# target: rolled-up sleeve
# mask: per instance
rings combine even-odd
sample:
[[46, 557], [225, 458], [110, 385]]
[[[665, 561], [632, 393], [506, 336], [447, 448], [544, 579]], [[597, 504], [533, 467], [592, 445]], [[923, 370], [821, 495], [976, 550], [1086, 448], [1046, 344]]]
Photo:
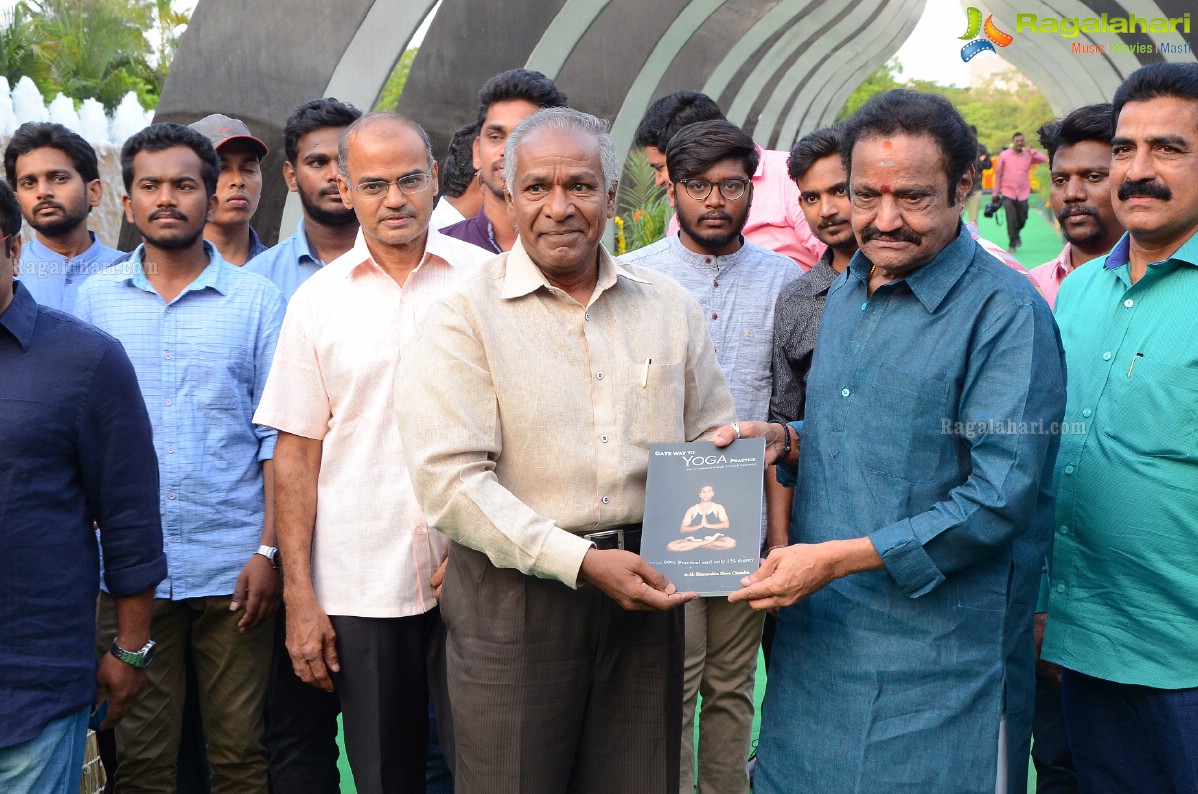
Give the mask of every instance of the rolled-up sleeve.
[[157, 586], [167, 575], [159, 508], [159, 473], [149, 418], [132, 364], [117, 342], [112, 346], [100, 360], [79, 420], [78, 445], [84, 492], [92, 515], [101, 527], [100, 542], [103, 550], [105, 583], [109, 592], [116, 596], [131, 595]]

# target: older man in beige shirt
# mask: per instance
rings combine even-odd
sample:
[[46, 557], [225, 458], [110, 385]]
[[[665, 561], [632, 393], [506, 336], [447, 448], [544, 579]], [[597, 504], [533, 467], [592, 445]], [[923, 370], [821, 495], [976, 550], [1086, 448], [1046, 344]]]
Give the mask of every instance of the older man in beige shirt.
[[395, 369], [411, 354], [406, 348], [435, 300], [491, 254], [428, 229], [437, 172], [423, 129], [395, 114], [371, 114], [349, 126], [340, 144], [341, 193], [362, 224], [355, 246], [305, 282], [291, 299], [271, 373], [254, 421], [281, 431], [276, 457], [276, 516], [285, 580], [287, 646], [296, 673], [305, 681], [340, 693], [347, 753], [359, 792], [423, 791], [428, 730], [426, 672], [428, 658], [439, 658], [440, 617], [430, 578], [443, 560], [449, 541], [426, 525], [409, 483], [394, 411], [406, 401], [392, 390]]
[[527, 118], [510, 136], [505, 155], [509, 207], [520, 231], [516, 245], [439, 302], [413, 344], [413, 366], [402, 363], [395, 386], [407, 400], [397, 413], [416, 494], [431, 522], [456, 542], [450, 553], [442, 606], [448, 632], [449, 686], [458, 746], [455, 786], [463, 794], [500, 791], [677, 792], [681, 686], [681, 604], [695, 595], [680, 592], [637, 554], [649, 444], [705, 438], [734, 418], [733, 404], [697, 303], [681, 286], [663, 275], [619, 263], [598, 244], [607, 219], [613, 214], [617, 169], [605, 122], [570, 109], [554, 107]]

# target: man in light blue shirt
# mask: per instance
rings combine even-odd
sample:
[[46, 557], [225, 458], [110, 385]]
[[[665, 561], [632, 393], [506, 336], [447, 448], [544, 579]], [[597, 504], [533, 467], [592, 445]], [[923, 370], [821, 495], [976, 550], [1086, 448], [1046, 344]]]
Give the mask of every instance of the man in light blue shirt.
[[[725, 119], [691, 124], [674, 135], [667, 148], [668, 188], [680, 226], [680, 232], [622, 257], [626, 261], [665, 273], [688, 289], [702, 308], [719, 363], [731, 390], [738, 418], [765, 421], [769, 409], [775, 305], [785, 286], [803, 273], [792, 260], [747, 241], [742, 234], [753, 198], [752, 177], [758, 165], [758, 153], [751, 137]], [[764, 614], [743, 603], [731, 603], [724, 597], [704, 597], [685, 604], [686, 649], [680, 778], [682, 791], [692, 791], [695, 782], [694, 721], [697, 697], [702, 692], [698, 756], [699, 791], [747, 794], [749, 788], [748, 761], [754, 712], [753, 689]]]
[[283, 133], [286, 160], [283, 165], [283, 176], [290, 191], [298, 194], [303, 214], [294, 234], [246, 263], [246, 270], [264, 275], [278, 287], [288, 301], [302, 283], [328, 263], [353, 247], [359, 224], [352, 209], [345, 206], [337, 187], [338, 147], [342, 132], [362, 114], [357, 108], [329, 97], [301, 103], [287, 120]]
[[79, 285], [89, 276], [107, 267], [121, 253], [102, 244], [87, 227], [87, 218], [92, 208], [99, 205], [103, 189], [95, 151], [87, 141], [61, 124], [28, 121], [18, 128], [7, 147], [4, 158], [7, 181], [14, 190], [26, 221], [35, 231], [34, 238], [23, 247], [18, 277], [39, 304], [72, 313]]
[[[144, 238], [127, 262], [96, 274], [81, 288], [76, 308], [79, 317], [118, 337], [133, 363], [152, 424], [160, 474], [162, 521], [169, 575], [156, 590], [152, 626], [159, 643], [157, 664], [148, 669], [147, 693], [118, 728], [118, 783], [134, 780], [149, 790], [173, 790], [182, 717], [185, 655], [190, 647], [196, 671], [214, 790], [262, 791], [268, 788], [262, 717], [270, 665], [272, 622], [279, 589], [273, 521], [264, 506], [270, 503], [275, 432], [251, 421], [266, 381], [283, 315], [283, 297], [267, 280], [230, 265], [201, 235], [213, 204], [219, 163], [211, 144], [199, 133], [174, 124], [155, 124], [129, 139], [122, 149], [126, 214]], [[102, 626], [111, 617], [106, 603], [101, 604]]]

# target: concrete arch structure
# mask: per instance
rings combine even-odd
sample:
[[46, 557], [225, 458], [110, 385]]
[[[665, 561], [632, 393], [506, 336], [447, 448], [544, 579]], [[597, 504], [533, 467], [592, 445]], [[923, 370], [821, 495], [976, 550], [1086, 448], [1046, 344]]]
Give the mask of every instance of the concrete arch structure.
[[[427, 127], [439, 155], [454, 131], [475, 118], [477, 89], [494, 73], [523, 65], [553, 77], [576, 107], [611, 120], [617, 145], [626, 152], [637, 123], [653, 99], [680, 88], [697, 88], [715, 97], [731, 118], [765, 145], [785, 149], [800, 135], [832, 121], [858, 83], [897, 52], [922, 14], [926, 0], [865, 0], [850, 5], [827, 0], [607, 0], [442, 0], [414, 63], [398, 109]], [[268, 242], [288, 233], [298, 214], [277, 174], [283, 161], [281, 126], [296, 104], [329, 94], [366, 109], [373, 105], [391, 69], [437, 0], [341, 0], [336, 5], [293, 0], [277, 0], [268, 10], [253, 0], [200, 0], [181, 44], [159, 104], [157, 119], [187, 123], [214, 111], [243, 118], [272, 148], [256, 227]], [[1159, 37], [1142, 33], [1081, 35], [1069, 40], [1050, 33], [1019, 33], [1001, 54], [1041, 88], [1056, 113], [1109, 98], [1121, 80], [1141, 64], [1159, 60], [1193, 60], [1198, 28]], [[1179, 17], [1191, 10], [1187, 0], [989, 0], [983, 9], [1014, 34], [1017, 14], [1062, 17], [1114, 16]], [[1161, 40], [1190, 48], [1188, 53], [1113, 53], [1111, 44], [1152, 44]], [[1073, 42], [1106, 46], [1106, 53], [1079, 55], [1071, 50]], [[944, 50], [954, 55], [962, 42], [948, 39]], [[982, 0], [961, 0], [963, 8]]]

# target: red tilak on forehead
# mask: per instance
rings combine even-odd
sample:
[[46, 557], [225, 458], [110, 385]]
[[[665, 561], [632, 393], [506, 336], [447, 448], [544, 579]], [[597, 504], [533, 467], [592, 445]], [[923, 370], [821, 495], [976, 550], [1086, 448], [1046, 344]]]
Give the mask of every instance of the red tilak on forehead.
[[889, 140], [884, 140], [882, 146], [883, 144], [883, 148], [888, 148], [886, 149], [892, 148], [892, 142]]
[[889, 184], [882, 184], [880, 189], [883, 194], [890, 194], [890, 188]]
[[554, 182], [555, 186], [560, 186], [562, 184], [561, 177], [560, 173], [559, 173], [555, 175], [555, 177]]

